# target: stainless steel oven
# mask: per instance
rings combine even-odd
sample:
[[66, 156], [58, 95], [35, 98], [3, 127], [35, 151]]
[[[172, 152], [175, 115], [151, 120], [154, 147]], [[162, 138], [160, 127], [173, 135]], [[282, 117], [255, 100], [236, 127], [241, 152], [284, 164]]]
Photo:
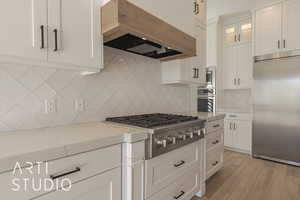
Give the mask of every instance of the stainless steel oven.
[[216, 68], [214, 67], [210, 67], [206, 68], [206, 85], [203, 87], [199, 87], [198, 90], [198, 112], [215, 112], [216, 110], [216, 87], [215, 89], [216, 83]]

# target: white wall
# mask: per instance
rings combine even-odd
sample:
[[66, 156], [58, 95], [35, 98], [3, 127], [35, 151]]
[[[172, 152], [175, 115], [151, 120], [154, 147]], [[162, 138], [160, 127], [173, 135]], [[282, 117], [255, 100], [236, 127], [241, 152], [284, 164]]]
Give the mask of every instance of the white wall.
[[[166, 86], [161, 84], [161, 63], [155, 60], [139, 56], [108, 48], [105, 48], [105, 68], [101, 73], [90, 76], [82, 76], [72, 71], [26, 66], [6, 65], [0, 64], [0, 131], [36, 128], [54, 126], [72, 123], [103, 120], [107, 117], [112, 116], [136, 114], [159, 112], [185, 112], [189, 110], [190, 106], [190, 89], [187, 87], [182, 87]], [[57, 105], [57, 113], [49, 114], [44, 114], [44, 99], [56, 99]], [[82, 113], [78, 113], [74, 111], [74, 99], [84, 99], [88, 103], [88, 107], [86, 111]]]
[[263, 6], [269, 3], [276, 2], [279, 0], [208, 0], [208, 19], [209, 19], [223, 15], [224, 15], [248, 11], [257, 7]]

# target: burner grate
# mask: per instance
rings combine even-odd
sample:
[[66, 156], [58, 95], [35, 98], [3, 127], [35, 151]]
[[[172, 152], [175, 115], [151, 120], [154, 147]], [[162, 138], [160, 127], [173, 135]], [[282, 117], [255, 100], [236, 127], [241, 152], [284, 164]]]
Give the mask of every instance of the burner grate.
[[196, 120], [199, 118], [197, 117], [190, 116], [176, 115], [169, 114], [153, 113], [155, 114], [150, 114], [138, 115], [119, 117], [107, 118], [106, 121], [114, 122], [119, 123], [131, 125], [146, 128], [151, 128], [168, 125], [180, 123], [189, 121]]

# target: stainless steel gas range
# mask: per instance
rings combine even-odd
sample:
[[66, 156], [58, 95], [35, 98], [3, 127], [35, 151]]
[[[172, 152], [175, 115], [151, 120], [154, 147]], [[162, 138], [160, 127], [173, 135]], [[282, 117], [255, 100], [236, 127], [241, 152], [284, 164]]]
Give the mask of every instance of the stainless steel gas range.
[[146, 142], [146, 159], [148, 160], [171, 151], [182, 147], [200, 140], [204, 138], [205, 133], [204, 124], [205, 121], [198, 119], [198, 117], [178, 115], [168, 114], [154, 113], [156, 114], [150, 114], [130, 116], [107, 118], [106, 121], [124, 124], [148, 129], [149, 134], [149, 138]]

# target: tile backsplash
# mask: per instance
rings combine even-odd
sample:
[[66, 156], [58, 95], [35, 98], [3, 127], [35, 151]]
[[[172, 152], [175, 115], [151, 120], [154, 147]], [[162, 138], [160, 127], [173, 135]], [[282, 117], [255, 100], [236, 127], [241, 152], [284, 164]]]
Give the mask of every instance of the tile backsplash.
[[[10, 64], [0, 64], [0, 132], [12, 130], [28, 129], [55, 126], [73, 123], [104, 120], [107, 116], [112, 116], [136, 114], [159, 112], [185, 112], [190, 110], [190, 88], [182, 86], [169, 86], [161, 84], [161, 65], [158, 61], [116, 50], [105, 47], [105, 68], [100, 73], [88, 76], [81, 76], [78, 72], [72, 71], [41, 67], [23, 66], [18, 66]], [[51, 100], [54, 99], [57, 105], [55, 113], [45, 114], [45, 99]], [[75, 99], [83, 99], [87, 106], [84, 112], [75, 112]]]
[[251, 112], [252, 110], [252, 100], [251, 89], [246, 89], [244, 90], [223, 90], [219, 92], [219, 96], [218, 107], [220, 109], [230, 110], [234, 110], [242, 112]]

